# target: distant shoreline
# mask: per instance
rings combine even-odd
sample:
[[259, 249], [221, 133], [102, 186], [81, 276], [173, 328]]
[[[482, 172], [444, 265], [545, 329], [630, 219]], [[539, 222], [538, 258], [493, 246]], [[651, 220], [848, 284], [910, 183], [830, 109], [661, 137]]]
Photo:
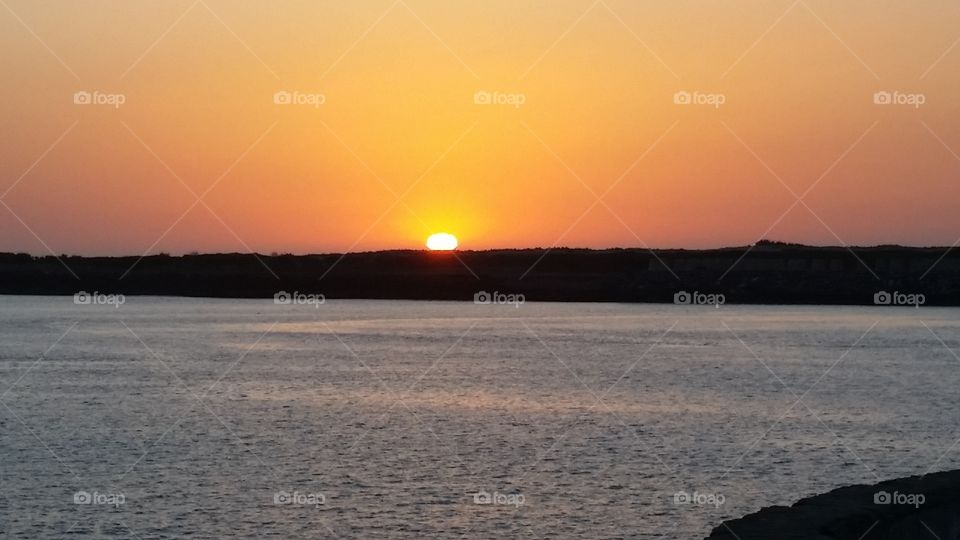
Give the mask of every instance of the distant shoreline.
[[271, 298], [281, 293], [323, 296], [329, 299], [440, 300], [505, 302], [522, 297], [526, 301], [704, 304], [859, 305], [960, 306], [960, 249], [889, 246], [871, 247], [815, 247], [762, 241], [754, 246], [702, 250], [590, 249], [541, 249], [435, 252], [408, 250], [316, 255], [227, 254], [132, 257], [39, 257], [23, 254], [0, 254], [0, 294], [39, 295], [72, 295], [79, 292], [111, 294], [219, 298]]

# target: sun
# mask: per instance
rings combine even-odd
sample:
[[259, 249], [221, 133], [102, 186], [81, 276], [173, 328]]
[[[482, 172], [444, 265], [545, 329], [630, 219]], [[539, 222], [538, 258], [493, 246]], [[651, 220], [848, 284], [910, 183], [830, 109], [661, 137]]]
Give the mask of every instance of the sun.
[[456, 237], [451, 234], [442, 232], [433, 234], [426, 240], [426, 245], [429, 250], [436, 251], [450, 251], [456, 249], [458, 245], [458, 241]]

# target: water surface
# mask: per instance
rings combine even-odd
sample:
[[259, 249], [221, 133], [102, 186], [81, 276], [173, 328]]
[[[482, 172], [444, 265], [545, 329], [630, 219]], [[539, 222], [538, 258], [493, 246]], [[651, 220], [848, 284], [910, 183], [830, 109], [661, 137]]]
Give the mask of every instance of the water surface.
[[[122, 307], [74, 305], [71, 297], [0, 297], [0, 533], [9, 538], [331, 537], [354, 538], [699, 538], [724, 519], [841, 486], [958, 467], [960, 358], [960, 308], [693, 306], [528, 303], [518, 307], [449, 302], [329, 301], [319, 307], [276, 305], [270, 300], [225, 300], [128, 297]], [[697, 494], [705, 504], [677, 504], [677, 493]], [[475, 504], [480, 491], [498, 495], [495, 504]], [[94, 504], [75, 504], [76, 494], [88, 493]]]

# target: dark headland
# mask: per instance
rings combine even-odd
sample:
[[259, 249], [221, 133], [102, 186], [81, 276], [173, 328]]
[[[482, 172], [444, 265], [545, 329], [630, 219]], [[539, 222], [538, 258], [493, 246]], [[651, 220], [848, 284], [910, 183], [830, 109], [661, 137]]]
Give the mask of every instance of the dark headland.
[[913, 304], [907, 300], [922, 298], [924, 305], [960, 305], [960, 250], [891, 246], [869, 247], [814, 247], [765, 241], [752, 246], [705, 250], [588, 249], [538, 249], [438, 252], [409, 250], [313, 255], [273, 255], [231, 254], [131, 257], [39, 257], [23, 254], [0, 254], [0, 294], [66, 295], [81, 291], [133, 295], [268, 298], [280, 291], [321, 294], [328, 298], [470, 300], [480, 291], [524, 295], [526, 301], [671, 302], [678, 293], [723, 294], [726, 303], [815, 304], [873, 304], [879, 293], [888, 293], [891, 304]]
[[944, 540], [960, 538], [960, 470], [886, 481], [875, 485], [861, 485], [845, 487], [802, 500], [790, 507], [769, 507], [740, 519], [730, 520], [715, 528], [707, 540], [894, 540], [937, 539]]

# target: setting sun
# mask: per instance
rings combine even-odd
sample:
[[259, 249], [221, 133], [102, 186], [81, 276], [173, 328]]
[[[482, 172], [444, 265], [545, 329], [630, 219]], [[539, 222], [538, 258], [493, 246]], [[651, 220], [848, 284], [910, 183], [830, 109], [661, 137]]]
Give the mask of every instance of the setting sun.
[[458, 240], [452, 234], [446, 233], [434, 233], [426, 241], [427, 248], [434, 251], [448, 251], [456, 249], [458, 245]]

